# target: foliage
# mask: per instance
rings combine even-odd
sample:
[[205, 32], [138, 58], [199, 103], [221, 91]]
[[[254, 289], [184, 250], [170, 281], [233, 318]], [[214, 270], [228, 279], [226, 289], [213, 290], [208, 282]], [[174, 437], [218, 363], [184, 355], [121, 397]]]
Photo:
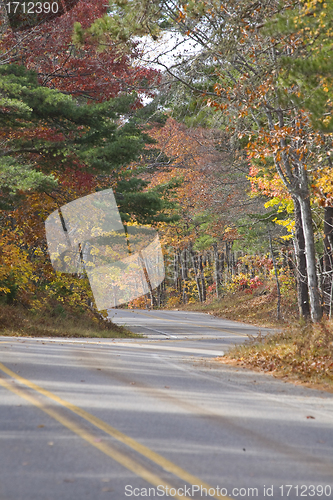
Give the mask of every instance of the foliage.
[[[93, 168], [96, 172], [109, 173], [129, 162], [141, 152], [148, 138], [134, 125], [130, 118], [121, 127], [118, 122], [131, 113], [132, 97], [121, 97], [99, 104], [79, 104], [70, 96], [49, 88], [40, 86], [35, 72], [26, 70], [23, 66], [13, 65], [2, 65], [0, 69], [0, 89], [4, 101], [1, 108], [0, 120], [4, 142], [2, 157], [24, 159], [37, 162], [43, 170], [51, 170], [55, 164], [73, 164], [76, 157], [82, 164], [82, 168], [88, 170]], [[20, 101], [21, 107], [7, 106], [7, 100]], [[24, 113], [20, 110], [24, 106]]]
[[241, 365], [264, 370], [273, 373], [275, 377], [279, 377], [308, 382], [324, 384], [325, 388], [332, 387], [333, 379], [333, 356], [332, 341], [333, 335], [331, 323], [322, 323], [313, 327], [295, 324], [287, 328], [284, 332], [271, 334], [253, 339], [243, 346], [234, 348], [221, 361], [235, 360]]
[[277, 29], [285, 35], [290, 36], [292, 33], [295, 45], [299, 50], [298, 57], [292, 58], [284, 56], [282, 60], [283, 66], [280, 76], [281, 84], [290, 86], [292, 98], [298, 108], [307, 109], [310, 113], [312, 123], [314, 128], [327, 132], [333, 132], [332, 109], [332, 79], [333, 75], [332, 66], [333, 12], [332, 1], [324, 2], [313, 0], [299, 2], [295, 8], [288, 10], [276, 19], [277, 24], [275, 29], [270, 22], [267, 27], [268, 32], [273, 32]]
[[223, 295], [211, 301], [203, 303], [196, 302], [191, 304], [183, 305], [181, 307], [189, 310], [205, 312], [215, 316], [235, 321], [241, 321], [250, 324], [266, 327], [284, 327], [294, 322], [297, 317], [297, 300], [295, 288], [287, 291], [282, 295], [281, 302], [282, 320], [276, 320], [276, 303], [277, 295], [275, 281], [269, 276], [262, 280], [264, 285], [254, 289], [252, 295], [244, 290], [228, 291], [227, 287], [223, 287]]
[[121, 217], [124, 222], [134, 221], [139, 224], [150, 224], [174, 222], [180, 218], [176, 212], [177, 205], [174, 201], [175, 195], [175, 190], [179, 185], [179, 180], [173, 177], [168, 181], [151, 187], [149, 181], [139, 178], [120, 179], [117, 183], [117, 189], [116, 194], [118, 201], [118, 205]]
[[[87, 280], [75, 276], [58, 274], [53, 271], [48, 260], [44, 229], [44, 222], [50, 212], [69, 201], [93, 191], [119, 183], [122, 212], [125, 220], [138, 220], [142, 223], [170, 220], [165, 211], [172, 212], [173, 208], [168, 190], [172, 187], [172, 182], [150, 191], [146, 190], [147, 182], [132, 177], [136, 169], [125, 167], [143, 151], [146, 142], [152, 142], [139, 125], [134, 113], [135, 96], [123, 96], [95, 104], [76, 99], [57, 90], [39, 85], [36, 72], [14, 64], [0, 66], [0, 86], [3, 99], [0, 116], [3, 147], [1, 162], [1, 201], [3, 210], [1, 214], [0, 291], [2, 303], [23, 303], [32, 310], [44, 310], [49, 303], [61, 308], [65, 303], [73, 312], [82, 311], [89, 313], [92, 298]], [[34, 193], [36, 189], [40, 191], [38, 195]]]
[[221, 161], [227, 161], [216, 149], [214, 138], [210, 132], [201, 128], [191, 129], [177, 122], [169, 117], [164, 126], [157, 126], [151, 129], [150, 133], [160, 151], [166, 155], [168, 161], [150, 177], [150, 187], [158, 186], [175, 179], [180, 179], [175, 192], [180, 217], [179, 222], [171, 225], [159, 227], [165, 244], [180, 248], [187, 247], [191, 241], [195, 245], [195, 249], [203, 250], [213, 244], [218, 238], [222, 238], [226, 229], [225, 221], [230, 213], [229, 207], [239, 194], [238, 188], [229, 189], [224, 186], [225, 178], [220, 179], [218, 174], [214, 169], [215, 165], [221, 165]]
[[233, 277], [231, 282], [228, 286], [229, 291], [246, 291], [244, 292], [252, 294], [254, 290], [264, 285], [259, 276], [251, 277], [251, 275], [245, 274], [240, 272], [237, 276]]
[[1, 305], [0, 310], [0, 335], [44, 337], [42, 336], [55, 337], [102, 337], [121, 338], [138, 337], [126, 329], [102, 318], [92, 311], [83, 313], [73, 311], [69, 306], [49, 303], [46, 308], [42, 308], [37, 311], [33, 311], [19, 305]]
[[[306, 276], [310, 294], [312, 320], [319, 321], [321, 314], [321, 292], [317, 284], [316, 259], [321, 261], [323, 251], [317, 240], [321, 237], [323, 211], [332, 206], [332, 126], [331, 119], [332, 97], [331, 86], [332, 4], [314, 1], [260, 1], [254, 4], [246, 0], [240, 2], [205, 0], [199, 2], [158, 0], [112, 1], [108, 6], [99, 0], [95, 4], [82, 2], [59, 20], [63, 36], [56, 32], [55, 23], [49, 23], [50, 41], [44, 25], [35, 37], [18, 38], [16, 49], [9, 33], [2, 44], [3, 58], [8, 47], [11, 58], [22, 58], [28, 47], [36, 52], [25, 56], [25, 65], [37, 71], [39, 93], [60, 89], [59, 100], [69, 98], [67, 112], [47, 121], [54, 109], [46, 108], [40, 124], [28, 99], [6, 93], [3, 104], [8, 106], [12, 136], [6, 147], [18, 149], [4, 157], [7, 181], [2, 185], [8, 207], [19, 199], [27, 186], [45, 191], [61, 204], [85, 193], [113, 185], [123, 221], [127, 223], [149, 223], [158, 226], [165, 249], [165, 259], [170, 271], [165, 284], [156, 293], [161, 304], [211, 300], [230, 287], [234, 293], [259, 293], [258, 281], [268, 279], [271, 272], [267, 258], [269, 238], [278, 250], [277, 269], [283, 296], [293, 295], [295, 277]], [[160, 65], [166, 70], [162, 78], [155, 71], [137, 63], [140, 52], [136, 36], [149, 36], [157, 40], [165, 32], [179, 35], [180, 44], [190, 39], [196, 42], [196, 50], [182, 53], [174, 63]], [[307, 269], [300, 267], [297, 251], [302, 252], [300, 229], [304, 230]], [[21, 292], [10, 288], [14, 276], [7, 273], [1, 287], [13, 296]], [[142, 94], [156, 98], [150, 105], [142, 107]], [[96, 126], [87, 110], [101, 118]], [[176, 122], [176, 117], [193, 127], [189, 128]], [[48, 178], [31, 178], [33, 171]], [[178, 220], [174, 209], [173, 198], [177, 200]], [[40, 150], [31, 152], [33, 140]], [[41, 221], [48, 209], [41, 208]], [[139, 93], [129, 96], [134, 86]], [[56, 94], [49, 93], [49, 98], [51, 104]], [[165, 110], [174, 116], [166, 120]], [[33, 139], [28, 128], [37, 132]], [[17, 242], [21, 252], [25, 243]], [[272, 234], [267, 238], [268, 223]], [[267, 261], [260, 269], [259, 260]], [[146, 297], [139, 303], [147, 305]]]
[[138, 51], [133, 44], [127, 44], [126, 50], [115, 43], [104, 37], [102, 51], [96, 40], [97, 31], [93, 29], [91, 35], [85, 39], [83, 43], [75, 44], [77, 40], [73, 34], [75, 26], [77, 32], [87, 30], [107, 12], [108, 4], [103, 0], [81, 0], [70, 10], [60, 17], [38, 26], [31, 30], [26, 30], [22, 33], [14, 33], [9, 30], [3, 35], [0, 41], [0, 64], [11, 62], [22, 62], [28, 69], [32, 69], [37, 72], [40, 84], [77, 97], [81, 96], [94, 101], [104, 101], [116, 97], [121, 93], [126, 94], [136, 91], [147, 96], [152, 96], [151, 83], [158, 82], [159, 76], [158, 72], [137, 63]]

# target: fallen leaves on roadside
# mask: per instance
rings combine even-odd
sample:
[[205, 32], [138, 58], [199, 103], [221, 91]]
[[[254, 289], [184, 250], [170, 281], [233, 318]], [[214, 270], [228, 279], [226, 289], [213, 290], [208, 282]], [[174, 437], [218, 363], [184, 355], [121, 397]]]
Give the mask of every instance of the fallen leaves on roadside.
[[256, 368], [283, 378], [288, 377], [297, 378], [304, 382], [333, 384], [333, 334], [332, 323], [324, 322], [317, 325], [295, 326], [287, 328], [285, 331], [264, 337], [250, 338], [247, 344], [236, 347], [219, 360], [226, 363], [233, 361], [239, 365], [250, 368]]

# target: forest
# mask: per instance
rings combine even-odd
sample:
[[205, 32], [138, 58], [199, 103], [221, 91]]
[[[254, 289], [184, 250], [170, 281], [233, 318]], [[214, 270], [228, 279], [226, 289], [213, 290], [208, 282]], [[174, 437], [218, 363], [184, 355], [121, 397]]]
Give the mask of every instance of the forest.
[[44, 318], [54, 321], [82, 317], [97, 325], [104, 321], [107, 312], [97, 312], [86, 275], [56, 272], [51, 265], [45, 234], [45, 220], [56, 209], [76, 199], [112, 187], [123, 223], [129, 226], [143, 224], [157, 229], [163, 250], [165, 279], [156, 289], [122, 307], [136, 308], [189, 308], [221, 314], [228, 318], [267, 324], [325, 324], [325, 332], [331, 331], [333, 300], [333, 87], [333, 0], [309, 0], [58, 0], [50, 3], [32, 2], [31, 13], [25, 12], [22, 2], [6, 3], [0, 0], [0, 131], [2, 145], [0, 159], [0, 328], [13, 332], [37, 331]]

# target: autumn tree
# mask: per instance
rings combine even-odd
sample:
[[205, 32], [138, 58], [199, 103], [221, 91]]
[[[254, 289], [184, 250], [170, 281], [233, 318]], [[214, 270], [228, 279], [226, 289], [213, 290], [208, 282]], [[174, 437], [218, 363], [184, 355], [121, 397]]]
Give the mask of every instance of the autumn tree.
[[[94, 34], [82, 43], [77, 38], [75, 46], [72, 39], [74, 24], [80, 21], [81, 29], [87, 29], [93, 21], [107, 11], [106, 2], [61, 1], [63, 8], [53, 19], [37, 19], [34, 26], [3, 23], [0, 47], [2, 114], [1, 132], [4, 147], [1, 159], [1, 198], [4, 211], [1, 215], [2, 228], [7, 236], [14, 219], [18, 229], [9, 246], [13, 255], [17, 249], [23, 262], [22, 248], [29, 248], [28, 258], [34, 258], [35, 250], [46, 256], [45, 239], [36, 228], [42, 224], [49, 212], [71, 200], [95, 190], [114, 186], [123, 221], [134, 220], [141, 223], [155, 223], [159, 220], [167, 221], [170, 217], [164, 211], [172, 211], [169, 196], [170, 183], [147, 191], [147, 182], [137, 177], [135, 169], [129, 166], [132, 160], [143, 155], [144, 144], [151, 141], [142, 128], [144, 122], [135, 113], [142, 105], [140, 95], [151, 95], [150, 82], [158, 77], [158, 73], [137, 64], [135, 44], [125, 54], [115, 44], [102, 52], [94, 41]], [[36, 190], [46, 192], [36, 198], [32, 191]], [[47, 263], [40, 266], [48, 276]], [[33, 209], [25, 211], [32, 203]], [[14, 264], [19, 270], [18, 259]], [[17, 204], [24, 199], [26, 204]], [[38, 211], [38, 222], [34, 220]]]
[[[143, 150], [145, 142], [150, 139], [130, 120], [133, 97], [124, 97], [93, 105], [82, 104], [78, 106], [71, 97], [60, 92], [39, 85], [35, 71], [27, 71], [23, 66], [13, 65], [0, 66], [1, 86], [1, 129], [3, 146], [0, 158], [27, 163], [32, 162], [37, 163], [40, 170], [46, 172], [54, 169], [55, 161], [59, 165], [72, 162], [74, 157], [86, 165], [86, 169], [92, 169], [101, 173], [109, 173], [132, 160]], [[120, 127], [119, 122], [127, 114], [129, 119]]]
[[[321, 136], [317, 150], [317, 165], [312, 174], [312, 187], [315, 201], [324, 208], [324, 240], [323, 279], [322, 288], [324, 305], [327, 313], [331, 316], [333, 303], [333, 263], [332, 250], [333, 212], [331, 194], [331, 181], [333, 174], [331, 155], [332, 151], [333, 124], [332, 119], [332, 62], [332, 48], [333, 26], [332, 20], [333, 8], [332, 2], [322, 2], [308, 1], [278, 17], [278, 30], [286, 34], [297, 33], [302, 39], [302, 45], [296, 58], [284, 56], [282, 62], [281, 81], [292, 89], [292, 99], [297, 108], [308, 111], [313, 129]], [[271, 26], [270, 31], [276, 29]]]
[[[196, 2], [170, 2], [166, 1], [144, 2], [140, 9], [149, 9], [149, 14], [141, 25], [156, 33], [161, 29], [162, 18], [185, 35], [195, 40], [199, 48], [198, 53], [192, 56], [192, 70], [202, 74], [202, 70], [207, 64], [213, 67], [218, 81], [214, 84], [216, 97], [211, 97], [208, 103], [215, 109], [229, 116], [230, 120], [229, 127], [235, 138], [244, 139], [250, 158], [261, 160], [263, 165], [269, 160], [288, 192], [299, 206], [305, 246], [307, 277], [312, 321], [319, 321], [322, 314], [316, 269], [316, 259], [311, 209], [310, 178], [317, 165], [316, 160], [318, 150], [321, 146], [321, 137], [314, 132], [309, 115], [298, 106], [293, 99], [296, 90], [284, 84], [280, 77], [285, 57], [296, 59], [303, 56], [303, 39], [296, 30], [290, 33], [271, 33], [264, 29], [268, 20], [288, 9], [304, 5], [298, 2], [260, 1], [253, 3], [246, 0], [239, 2], [218, 2], [211, 0]], [[194, 91], [202, 92], [202, 82], [196, 87], [197, 82], [181, 73], [182, 65], [178, 64], [175, 68], [175, 77]], [[132, 9], [133, 3], [125, 5], [126, 14], [119, 29], [118, 37], [129, 20], [138, 15], [140, 7], [136, 4], [137, 11]]]
[[[82, 30], [88, 29], [94, 21], [107, 12], [107, 6], [104, 1], [90, 2], [59, 0], [63, 8], [56, 14], [62, 14], [43, 20], [48, 22], [38, 24], [32, 30], [27, 26], [22, 26], [22, 33], [8, 29], [0, 44], [0, 58], [7, 62], [19, 61], [27, 67], [37, 72], [38, 81], [41, 86], [56, 89], [66, 95], [70, 94], [77, 99], [76, 103], [81, 106], [87, 103], [109, 100], [121, 94], [125, 104], [125, 96], [130, 94], [134, 97], [129, 99], [125, 105], [132, 116], [141, 105], [139, 94], [151, 95], [148, 85], [158, 77], [158, 73], [134, 62], [138, 55], [133, 43], [124, 54], [115, 44], [101, 52], [92, 35], [77, 46], [72, 43], [74, 24], [80, 24]], [[47, 168], [55, 170], [62, 164], [62, 175], [64, 175], [64, 165], [69, 176], [82, 178], [82, 158], [75, 153], [66, 161], [53, 158]], [[125, 155], [122, 159], [122, 164], [126, 163], [126, 152], [129, 158], [139, 154], [141, 150], [138, 143], [134, 146], [135, 154], [129, 141], [128, 148], [123, 148]], [[51, 158], [55, 147], [60, 146], [61, 139], [58, 135], [58, 143], [50, 146]], [[49, 129], [48, 134], [54, 136], [55, 129], [54, 125]], [[44, 139], [47, 134], [47, 124], [45, 123], [43, 129]], [[129, 133], [129, 123], [121, 128], [121, 133], [127, 128]], [[113, 162], [118, 153], [113, 149]], [[34, 159], [35, 163], [42, 159], [41, 155]], [[96, 107], [91, 107], [91, 113], [96, 113]], [[94, 174], [101, 174], [100, 167]], [[83, 142], [88, 142], [82, 137], [81, 150]], [[39, 169], [46, 168], [45, 162]], [[72, 137], [72, 145], [77, 140]], [[96, 145], [91, 144], [91, 151]], [[106, 137], [100, 140], [107, 141]], [[67, 147], [64, 141], [63, 147]], [[69, 173], [71, 167], [73, 172]], [[127, 181], [129, 176], [127, 171]]]
[[37, 72], [39, 81], [42, 86], [54, 88], [77, 97], [82, 96], [95, 101], [107, 100], [116, 96], [121, 92], [126, 93], [139, 92], [151, 96], [150, 86], [159, 79], [159, 73], [138, 63], [138, 51], [135, 43], [129, 44], [125, 51], [115, 43], [110, 43], [105, 34], [103, 42], [103, 51], [96, 41], [96, 34], [93, 30], [84, 40], [77, 34], [73, 40], [74, 27], [79, 25], [81, 31], [88, 30], [95, 20], [106, 14], [108, 10], [107, 2], [101, 0], [95, 1], [73, 1], [70, 9], [67, 1], [63, 14], [38, 25], [32, 29], [27, 28], [23, 31], [17, 32], [8, 29], [0, 42], [0, 63], [17, 62]]
[[[114, 187], [123, 220], [149, 224], [171, 219], [165, 212], [172, 210], [169, 191], [171, 183], [146, 191], [147, 182], [135, 177], [137, 171], [127, 165], [144, 153], [145, 144], [152, 141], [140, 126], [132, 106], [137, 97], [125, 96], [94, 104], [77, 103], [73, 97], [40, 85], [33, 70], [28, 71], [22, 66], [12, 64], [0, 66], [1, 110], [1, 131], [3, 147], [1, 155], [1, 200], [2, 204], [1, 225], [2, 242], [0, 251], [2, 264], [1, 280], [3, 293], [11, 297], [12, 291], [18, 287], [23, 291], [29, 289], [33, 292], [34, 285], [50, 281], [51, 272], [48, 260], [43, 224], [50, 212], [80, 196], [99, 189]], [[74, 284], [65, 276], [63, 287], [69, 290]], [[60, 280], [52, 280], [56, 289], [60, 287]], [[36, 190], [43, 193], [36, 196], [32, 192]]]
[[200, 301], [205, 301], [207, 294], [207, 288], [213, 286], [218, 297], [222, 283], [222, 271], [225, 263], [228, 270], [231, 265], [232, 253], [230, 252], [233, 241], [237, 236], [236, 230], [232, 229], [243, 199], [245, 202], [244, 181], [236, 182], [236, 177], [230, 182], [229, 166], [232, 159], [225, 153], [217, 149], [217, 137], [222, 143], [224, 138], [217, 131], [201, 128], [189, 128], [169, 117], [165, 125], [156, 125], [148, 132], [157, 141], [153, 148], [157, 147], [159, 152], [151, 166], [159, 166], [152, 174], [145, 174], [145, 178], [150, 179], [150, 186], [157, 186], [175, 178], [181, 178], [181, 184], [175, 188], [175, 199], [178, 205], [179, 220], [167, 225], [163, 224], [159, 225], [160, 237], [166, 251], [167, 284], [171, 301], [177, 298], [185, 303], [193, 292], [192, 285], [196, 290], [196, 294]]

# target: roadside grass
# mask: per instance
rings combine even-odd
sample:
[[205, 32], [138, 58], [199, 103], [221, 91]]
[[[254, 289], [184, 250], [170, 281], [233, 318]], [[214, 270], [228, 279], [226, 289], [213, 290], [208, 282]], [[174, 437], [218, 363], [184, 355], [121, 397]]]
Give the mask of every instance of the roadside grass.
[[218, 360], [223, 363], [241, 366], [256, 370], [268, 372], [279, 378], [326, 390], [333, 391], [333, 321], [324, 320], [320, 323], [315, 325], [298, 320], [298, 313], [296, 297], [294, 293], [290, 292], [282, 297], [281, 307], [282, 319], [277, 321], [276, 305], [277, 301], [276, 289], [271, 288], [268, 292], [258, 288], [251, 294], [242, 291], [226, 294], [223, 298], [215, 299], [205, 304], [195, 303], [184, 306], [179, 306], [179, 310], [199, 311], [204, 312], [228, 319], [253, 324], [264, 327], [272, 327], [277, 331], [266, 336], [250, 337], [243, 345], [234, 347]]
[[299, 381], [311, 387], [321, 388], [333, 392], [333, 321], [323, 321], [319, 324], [311, 325], [300, 322], [286, 327], [280, 332], [249, 339], [244, 345], [234, 347], [224, 356], [217, 359], [223, 363], [238, 365], [271, 373], [276, 377], [292, 381]]
[[0, 305], [0, 336], [15, 336], [19, 337], [23, 336], [40, 337], [64, 337], [69, 338], [78, 337], [101, 338], [138, 338], [142, 337], [131, 332], [125, 327], [116, 325], [110, 321], [105, 320], [98, 315], [92, 312], [76, 313], [67, 310], [63, 307], [50, 310], [44, 310], [35, 312], [18, 305], [6, 305]]

